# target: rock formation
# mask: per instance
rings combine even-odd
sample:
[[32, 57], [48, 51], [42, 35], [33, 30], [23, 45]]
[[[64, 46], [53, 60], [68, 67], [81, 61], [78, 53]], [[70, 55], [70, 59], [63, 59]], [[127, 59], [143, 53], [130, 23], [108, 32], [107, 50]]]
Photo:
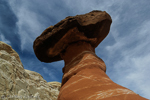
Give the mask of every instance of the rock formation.
[[112, 21], [110, 16], [104, 11], [105, 12], [99, 11], [93, 11], [91, 12], [83, 15], [79, 15], [72, 17], [68, 17], [57, 24], [46, 29], [34, 42], [34, 50], [36, 55], [38, 59], [44, 62], [50, 62], [57, 61], [62, 59], [65, 61], [65, 65], [63, 69], [63, 73], [64, 73], [62, 81], [62, 86], [59, 93], [58, 100], [148, 100], [142, 97], [141, 97], [132, 91], [113, 82], [106, 74], [106, 68], [105, 64], [102, 59], [99, 58], [95, 53], [95, 49], [102, 40], [106, 37], [109, 32], [110, 26]]
[[[78, 15], [74, 17], [68, 17], [57, 24], [53, 26], [48, 27], [34, 42], [33, 48], [38, 59], [43, 62], [51, 62], [55, 61], [62, 60], [60, 53], [61, 52], [70, 44], [79, 41], [84, 41], [88, 42], [94, 47], [98, 46], [98, 45], [107, 35], [108, 34], [111, 22], [111, 17], [105, 12], [98, 11], [94, 11], [84, 15]], [[101, 34], [97, 34], [97, 32], [101, 32]], [[91, 33], [92, 31], [92, 35]], [[71, 32], [68, 32], [69, 31]]]
[[55, 82], [51, 83], [52, 82], [46, 82], [40, 74], [32, 71], [26, 70], [24, 69], [19, 57], [19, 55], [8, 45], [0, 41], [0, 100], [57, 100], [57, 96], [58, 96], [61, 84], [59, 82]]

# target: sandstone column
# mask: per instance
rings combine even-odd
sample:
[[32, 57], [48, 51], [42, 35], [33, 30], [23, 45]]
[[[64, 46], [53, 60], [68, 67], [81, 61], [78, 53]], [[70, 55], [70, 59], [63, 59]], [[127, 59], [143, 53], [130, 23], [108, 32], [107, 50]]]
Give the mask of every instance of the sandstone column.
[[[62, 57], [64, 60], [65, 61], [64, 74], [62, 82], [62, 87], [59, 95], [58, 100], [146, 100], [146, 99], [141, 97], [132, 91], [113, 82], [105, 73], [106, 69], [105, 63], [98, 57], [96, 55], [93, 48], [89, 43], [85, 42], [79, 42], [71, 45], [67, 48], [65, 53], [63, 53]], [[77, 55], [72, 55], [72, 53], [76, 54]]]
[[36, 55], [38, 59], [44, 62], [51, 62], [61, 60], [63, 59], [65, 61], [65, 65], [63, 69], [63, 73], [64, 73], [62, 81], [62, 85], [58, 99], [59, 100], [148, 100], [142, 97], [141, 97], [132, 91], [113, 82], [106, 74], [106, 68], [105, 64], [102, 59], [99, 58], [95, 53], [95, 49], [98, 45], [107, 35], [109, 33], [110, 25], [112, 21], [110, 16], [106, 12], [98, 11], [93, 11], [91, 12], [83, 15], [79, 15], [72, 17], [68, 17], [60, 22], [54, 26], [51, 26], [48, 28], [35, 40], [34, 45], [34, 50]]

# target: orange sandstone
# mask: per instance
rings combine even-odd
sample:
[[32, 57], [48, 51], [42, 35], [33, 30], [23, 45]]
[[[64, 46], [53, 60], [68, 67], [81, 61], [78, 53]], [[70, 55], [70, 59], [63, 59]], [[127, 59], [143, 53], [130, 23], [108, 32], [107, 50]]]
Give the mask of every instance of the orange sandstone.
[[[62, 81], [62, 85], [58, 99], [59, 100], [146, 100], [145, 98], [141, 97], [137, 94], [132, 91], [113, 82], [105, 73], [106, 69], [105, 62], [104, 64], [103, 60], [96, 56], [95, 52], [93, 48], [89, 43], [80, 41], [80, 42], [70, 45], [66, 50], [66, 52], [61, 55], [65, 62], [64, 73]], [[74, 55], [71, 54], [73, 53]]]

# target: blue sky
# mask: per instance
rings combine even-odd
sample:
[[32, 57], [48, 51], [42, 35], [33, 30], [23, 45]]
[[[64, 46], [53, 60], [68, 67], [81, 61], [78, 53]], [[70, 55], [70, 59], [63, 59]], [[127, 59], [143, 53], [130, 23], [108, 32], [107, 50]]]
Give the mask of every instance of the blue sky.
[[105, 38], [103, 42], [96, 48], [96, 54], [105, 61], [107, 68], [107, 75], [115, 82], [132, 90], [138, 94], [149, 99], [150, 99], [150, 53], [150, 5], [150, 0], [88, 0], [0, 0], [0, 40], [12, 46], [18, 53], [23, 64], [25, 69], [35, 71], [41, 74], [45, 80], [50, 81], [57, 81], [61, 82], [62, 76], [62, 67], [64, 66], [64, 62], [62, 61], [51, 63], [44, 63], [39, 61], [36, 57], [33, 50], [33, 43], [36, 37], [40, 35], [45, 29], [51, 25], [54, 25], [61, 20], [68, 16], [73, 16], [81, 14], [87, 13], [93, 10], [100, 10], [108, 12], [111, 16], [113, 21], [111, 27], [109, 35]]

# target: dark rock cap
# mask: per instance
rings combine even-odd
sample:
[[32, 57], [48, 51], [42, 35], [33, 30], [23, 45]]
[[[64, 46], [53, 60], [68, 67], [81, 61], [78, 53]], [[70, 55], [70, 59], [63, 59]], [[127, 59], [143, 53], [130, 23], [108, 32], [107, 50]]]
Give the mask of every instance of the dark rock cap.
[[38, 36], [34, 42], [33, 49], [34, 47], [34, 51], [38, 59], [43, 62], [52, 62], [62, 60], [62, 59], [60, 56], [60, 54], [69, 44], [80, 41], [86, 41], [90, 43], [94, 48], [97, 47], [100, 42], [106, 37], [109, 32], [111, 23], [112, 21], [110, 15], [104, 11], [99, 11], [95, 10], [97, 11], [93, 11], [86, 14], [81, 15], [71, 16], [67, 17], [55, 25], [49, 27], [45, 30], [43, 32], [40, 36]]

